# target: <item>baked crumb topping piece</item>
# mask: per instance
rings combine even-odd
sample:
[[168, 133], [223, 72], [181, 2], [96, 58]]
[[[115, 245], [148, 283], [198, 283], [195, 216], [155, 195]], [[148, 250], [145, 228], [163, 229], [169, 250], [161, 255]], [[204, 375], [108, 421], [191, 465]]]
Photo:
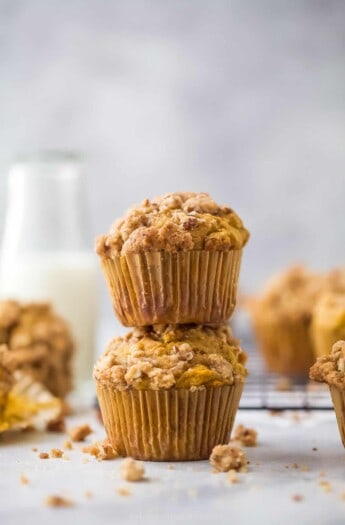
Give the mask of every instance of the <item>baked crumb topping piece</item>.
[[321, 382], [325, 382], [331, 385], [335, 386], [341, 390], [345, 390], [345, 341], [338, 341], [333, 345], [331, 353], [328, 355], [319, 357], [314, 365], [310, 368], [310, 379]]
[[64, 454], [63, 450], [57, 448], [53, 448], [50, 453], [50, 457], [53, 458], [62, 458]]
[[87, 446], [83, 447], [82, 452], [89, 454], [95, 457], [100, 461], [113, 459], [118, 457], [118, 454], [108, 440], [101, 442], [96, 442]]
[[245, 452], [240, 448], [233, 445], [227, 444], [229, 445], [218, 445], [213, 448], [210, 458], [210, 463], [216, 471], [221, 472], [227, 472], [231, 470], [243, 472], [246, 471], [248, 461]]
[[89, 424], [84, 424], [72, 428], [68, 430], [68, 434], [70, 438], [73, 442], [81, 442], [85, 440], [85, 438], [93, 432]]
[[134, 482], [141, 481], [144, 479], [145, 471], [144, 464], [131, 458], [126, 458], [121, 465], [121, 475], [124, 480]]
[[94, 378], [103, 385], [111, 385], [120, 391], [128, 388], [143, 389], [168, 389], [172, 387], [181, 388], [204, 388], [208, 386], [218, 386], [226, 384], [232, 384], [236, 381], [243, 381], [246, 374], [245, 364], [246, 356], [239, 346], [226, 325], [211, 328], [206, 326], [188, 325], [157, 325], [148, 327], [137, 328], [130, 332], [124, 337], [118, 337], [111, 340], [105, 352], [97, 362], [94, 371]]
[[108, 235], [102, 235], [97, 238], [96, 245], [96, 251], [100, 256], [111, 257], [149, 251], [163, 251], [215, 250], [224, 251], [243, 248], [249, 237], [249, 233], [236, 213], [228, 207], [220, 206], [206, 193], [181, 193], [169, 193], [153, 200], [146, 199], [139, 205], [130, 209], [125, 216], [114, 223]]
[[65, 396], [71, 388], [72, 384], [71, 369], [71, 359], [74, 348], [72, 337], [67, 323], [55, 313], [50, 304], [46, 303], [30, 303], [24, 304], [11, 300], [2, 300], [0, 304], [0, 343], [7, 344], [16, 368], [24, 371], [32, 376], [34, 380], [44, 385], [55, 395], [61, 397]]
[[233, 440], [238, 441], [241, 445], [249, 447], [257, 446], [257, 438], [258, 434], [256, 430], [252, 428], [248, 428], [241, 424], [236, 427], [236, 428], [234, 432]]
[[51, 507], [70, 507], [74, 506], [74, 502], [71, 500], [67, 498], [57, 495], [52, 495], [45, 498], [44, 502], [46, 506]]

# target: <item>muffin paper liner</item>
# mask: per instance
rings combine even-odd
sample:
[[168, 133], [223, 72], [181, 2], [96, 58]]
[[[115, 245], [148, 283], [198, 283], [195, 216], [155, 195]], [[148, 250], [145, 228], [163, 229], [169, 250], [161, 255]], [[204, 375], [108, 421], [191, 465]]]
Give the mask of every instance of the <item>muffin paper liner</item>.
[[187, 389], [153, 390], [133, 390], [120, 391], [98, 384], [97, 392], [104, 423], [109, 441], [121, 456], [130, 456], [136, 459], [158, 461], [201, 460], [209, 458], [214, 445], [228, 443], [231, 431], [243, 388], [243, 382], [238, 382], [233, 385], [227, 385], [191, 391]]
[[39, 383], [35, 382], [30, 376], [18, 371], [15, 374], [15, 384], [8, 394], [5, 405], [1, 411], [0, 416], [0, 433], [11, 430], [18, 430], [28, 428], [44, 428], [48, 422], [58, 416], [61, 411], [61, 404], [60, 400], [56, 398]]
[[309, 324], [302, 320], [289, 321], [285, 320], [275, 320], [274, 322], [264, 317], [264, 313], [252, 312], [253, 325], [259, 348], [265, 361], [267, 369], [271, 372], [282, 374], [286, 374], [308, 376], [310, 367], [315, 362], [312, 342], [309, 328]]
[[337, 421], [338, 426], [342, 442], [345, 448], [345, 392], [341, 390], [335, 386], [329, 384], [329, 387], [333, 403]]
[[102, 266], [117, 317], [124, 326], [140, 326], [154, 324], [183, 324], [194, 323], [201, 324], [225, 322], [231, 315], [235, 307], [242, 250], [220, 251], [201, 251], [171, 252], [149, 252], [111, 258], [102, 257]]

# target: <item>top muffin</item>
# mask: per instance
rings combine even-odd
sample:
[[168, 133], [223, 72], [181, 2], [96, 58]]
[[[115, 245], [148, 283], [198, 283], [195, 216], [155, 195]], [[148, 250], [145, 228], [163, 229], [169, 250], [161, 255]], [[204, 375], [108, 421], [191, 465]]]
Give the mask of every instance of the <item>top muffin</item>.
[[174, 251], [207, 250], [226, 251], [234, 249], [241, 249], [246, 243], [249, 237], [249, 233], [236, 213], [228, 207], [218, 205], [207, 193], [180, 192], [182, 193], [168, 193], [151, 201], [147, 199], [143, 201], [141, 205], [131, 208], [124, 217], [115, 222], [108, 235], [102, 235], [98, 237], [96, 245], [97, 254], [103, 256], [125, 255], [150, 251]]

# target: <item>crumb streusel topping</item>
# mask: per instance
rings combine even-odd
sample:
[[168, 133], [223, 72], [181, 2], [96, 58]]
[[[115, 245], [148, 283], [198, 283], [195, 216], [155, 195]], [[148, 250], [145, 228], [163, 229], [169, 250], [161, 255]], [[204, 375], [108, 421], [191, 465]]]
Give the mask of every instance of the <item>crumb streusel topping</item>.
[[253, 309], [261, 316], [265, 315], [267, 319], [276, 318], [289, 320], [300, 319], [304, 319], [307, 323], [311, 321], [312, 312], [315, 302], [324, 290], [328, 279], [325, 275], [313, 273], [302, 266], [293, 266], [284, 272], [273, 277], [267, 285], [262, 295], [255, 299], [252, 304]]
[[205, 326], [189, 325], [154, 325], [156, 326], [136, 328], [124, 337], [117, 337], [110, 341], [108, 347], [95, 366], [94, 377], [101, 384], [114, 387], [119, 390], [130, 388], [141, 390], [146, 389], [195, 388], [233, 384], [235, 380], [243, 381], [246, 374], [245, 364], [246, 356], [233, 338], [229, 329], [226, 325], [213, 328]]
[[319, 357], [314, 365], [310, 368], [310, 379], [321, 382], [325, 382], [331, 385], [333, 385], [342, 390], [345, 390], [345, 341], [338, 341], [333, 345], [331, 354]]
[[97, 238], [96, 245], [96, 251], [101, 256], [110, 257], [148, 251], [172, 251], [209, 250], [227, 251], [231, 249], [240, 249], [245, 245], [249, 237], [249, 233], [236, 213], [228, 207], [220, 206], [206, 193], [187, 193], [168, 193], [151, 201], [146, 199], [138, 206], [131, 208], [124, 217], [115, 222], [108, 235], [102, 235]]

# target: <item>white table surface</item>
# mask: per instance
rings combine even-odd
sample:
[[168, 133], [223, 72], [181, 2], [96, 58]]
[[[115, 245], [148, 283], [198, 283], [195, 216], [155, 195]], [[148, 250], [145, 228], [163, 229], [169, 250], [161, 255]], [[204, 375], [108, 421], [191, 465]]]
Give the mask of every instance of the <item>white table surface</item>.
[[[250, 463], [248, 473], [239, 475], [239, 483], [231, 485], [226, 480], [226, 474], [214, 474], [208, 462], [175, 463], [171, 470], [166, 463], [146, 463], [147, 481], [136, 483], [123, 482], [120, 473], [121, 459], [99, 462], [90, 456], [81, 453], [82, 444], [76, 444], [74, 450], [66, 452], [70, 460], [56, 459], [41, 460], [31, 447], [36, 447], [41, 451], [49, 451], [53, 447], [60, 447], [66, 437], [60, 434], [37, 433], [8, 435], [0, 440], [0, 525], [49, 523], [53, 524], [149, 524], [164, 523], [177, 525], [197, 523], [272, 524], [335, 525], [345, 523], [345, 500], [341, 496], [345, 491], [345, 453], [340, 440], [333, 411], [318, 413], [286, 412], [275, 417], [265, 411], [238, 411], [236, 422], [254, 427], [259, 433], [258, 447], [246, 449]], [[95, 432], [87, 441], [103, 438], [104, 431], [91, 411], [68, 418], [68, 427], [83, 422], [89, 422]], [[43, 505], [44, 498], [53, 494], [63, 495], [75, 501], [74, 508], [48, 508]], [[129, 487], [130, 496], [120, 496], [117, 492], [118, 487]], [[321, 480], [331, 483], [331, 491], [326, 493], [319, 484]], [[28, 486], [20, 483], [20, 475], [25, 475], [29, 480]], [[303, 500], [298, 502], [292, 500], [295, 494], [303, 496]], [[85, 491], [91, 491], [93, 496], [87, 499]], [[295, 462], [302, 468], [292, 468]]]

